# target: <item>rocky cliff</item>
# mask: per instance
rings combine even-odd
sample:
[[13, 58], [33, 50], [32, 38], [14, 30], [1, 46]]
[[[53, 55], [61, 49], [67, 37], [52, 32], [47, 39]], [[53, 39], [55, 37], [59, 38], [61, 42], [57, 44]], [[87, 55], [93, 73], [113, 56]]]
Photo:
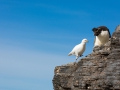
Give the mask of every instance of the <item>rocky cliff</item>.
[[71, 63], [66, 65], [60, 66], [55, 67], [54, 74], [53, 82], [54, 90], [120, 90], [120, 24], [116, 29], [114, 33], [113, 33], [111, 38], [107, 44], [101, 47], [97, 47], [93, 49], [93, 52], [84, 58], [83, 58], [76, 63]]

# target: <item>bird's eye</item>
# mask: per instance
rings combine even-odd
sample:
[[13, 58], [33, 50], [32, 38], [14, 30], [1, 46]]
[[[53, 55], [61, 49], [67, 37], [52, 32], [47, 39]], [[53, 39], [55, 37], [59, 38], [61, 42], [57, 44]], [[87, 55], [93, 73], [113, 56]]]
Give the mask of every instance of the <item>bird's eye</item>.
[[100, 29], [95, 30], [98, 32], [99, 30]]

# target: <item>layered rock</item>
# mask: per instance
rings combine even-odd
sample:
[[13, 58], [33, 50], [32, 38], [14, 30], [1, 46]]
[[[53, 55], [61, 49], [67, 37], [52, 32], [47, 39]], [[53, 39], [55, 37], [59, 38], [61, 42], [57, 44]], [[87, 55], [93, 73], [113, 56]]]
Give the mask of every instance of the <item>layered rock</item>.
[[115, 31], [112, 35], [112, 36], [108, 43], [105, 45], [101, 47], [95, 47], [93, 50], [93, 52], [84, 58], [83, 58], [76, 63], [72, 63], [65, 65], [55, 67], [54, 74], [53, 82], [54, 90], [120, 90], [120, 26], [118, 26]]

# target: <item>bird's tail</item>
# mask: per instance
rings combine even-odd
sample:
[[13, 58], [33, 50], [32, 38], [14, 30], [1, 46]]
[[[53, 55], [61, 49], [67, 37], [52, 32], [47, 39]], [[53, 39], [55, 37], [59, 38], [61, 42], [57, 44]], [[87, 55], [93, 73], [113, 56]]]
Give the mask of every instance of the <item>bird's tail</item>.
[[69, 56], [73, 55], [72, 54], [71, 51], [68, 55]]

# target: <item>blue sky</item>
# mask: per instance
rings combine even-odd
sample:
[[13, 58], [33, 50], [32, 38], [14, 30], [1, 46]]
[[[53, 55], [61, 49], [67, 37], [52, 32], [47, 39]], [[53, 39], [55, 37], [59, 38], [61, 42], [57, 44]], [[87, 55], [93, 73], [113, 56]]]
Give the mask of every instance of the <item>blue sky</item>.
[[79, 44], [83, 38], [86, 38], [90, 41], [87, 43], [86, 50], [83, 57], [91, 53], [93, 48], [94, 37], [92, 30], [93, 27], [97, 27], [103, 25], [107, 26], [110, 30], [111, 34], [115, 31], [116, 26], [120, 24], [120, 9], [119, 0], [76, 0], [30, 0], [0, 0], [0, 90], [53, 90], [53, 86], [52, 81], [54, 73], [54, 67], [62, 65], [75, 61], [75, 56], [67, 57], [68, 54], [76, 44]]

